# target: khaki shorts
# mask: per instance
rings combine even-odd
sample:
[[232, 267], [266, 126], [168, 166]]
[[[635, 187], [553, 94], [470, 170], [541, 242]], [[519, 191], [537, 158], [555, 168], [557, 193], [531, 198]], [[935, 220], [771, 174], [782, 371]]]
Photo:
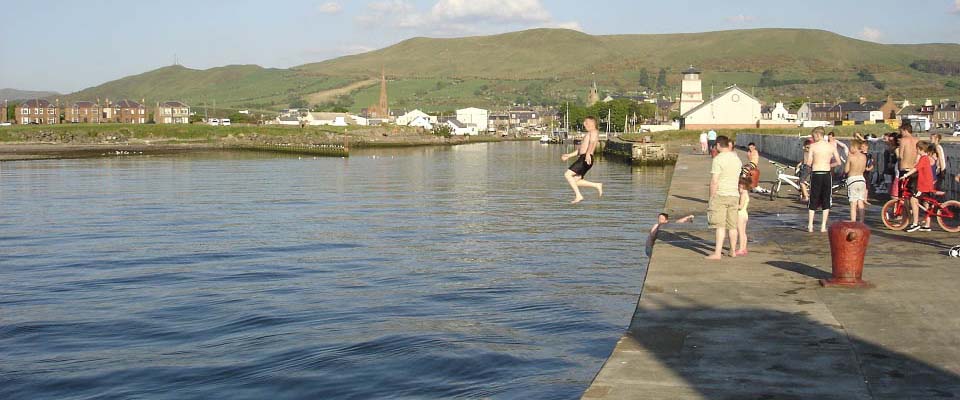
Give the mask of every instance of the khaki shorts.
[[714, 228], [724, 228], [728, 230], [733, 230], [737, 229], [739, 197], [735, 196], [716, 196], [710, 200], [707, 216], [709, 227]]

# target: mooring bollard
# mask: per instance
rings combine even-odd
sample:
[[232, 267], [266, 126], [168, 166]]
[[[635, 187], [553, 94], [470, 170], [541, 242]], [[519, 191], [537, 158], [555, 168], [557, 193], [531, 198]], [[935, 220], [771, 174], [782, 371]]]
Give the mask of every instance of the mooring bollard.
[[836, 286], [857, 288], [872, 287], [869, 283], [862, 280], [862, 275], [864, 263], [864, 259], [870, 236], [870, 228], [860, 222], [838, 222], [831, 225], [828, 229], [832, 261], [832, 278], [819, 281], [823, 287], [832, 287]]

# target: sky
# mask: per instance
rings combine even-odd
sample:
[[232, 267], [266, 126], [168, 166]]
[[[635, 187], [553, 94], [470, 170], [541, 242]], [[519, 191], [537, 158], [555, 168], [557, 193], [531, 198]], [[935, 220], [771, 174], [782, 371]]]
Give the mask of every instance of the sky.
[[7, 1], [0, 9], [0, 88], [70, 92], [173, 64], [175, 59], [188, 68], [203, 69], [232, 64], [255, 64], [267, 67], [285, 68], [381, 48], [412, 37], [454, 37], [499, 33], [538, 27], [572, 28], [591, 34], [631, 34], [693, 32], [771, 27], [824, 29], [851, 37], [882, 43], [960, 43], [960, 0], [875, 0], [868, 2], [849, 0], [805, 0], [801, 2], [758, 0], [682, 0], [662, 1], [640, 0], [349, 0], [274, 0], [270, 1], [182, 0], [142, 1], [87, 0]]

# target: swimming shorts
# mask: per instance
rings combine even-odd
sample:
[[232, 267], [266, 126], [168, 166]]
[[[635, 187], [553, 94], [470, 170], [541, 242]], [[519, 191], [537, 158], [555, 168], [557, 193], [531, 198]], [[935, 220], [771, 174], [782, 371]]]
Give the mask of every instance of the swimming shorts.
[[568, 169], [573, 172], [578, 176], [582, 178], [585, 177], [586, 173], [592, 168], [592, 164], [587, 164], [585, 154], [580, 154], [577, 159]]
[[847, 186], [848, 198], [850, 203], [858, 201], [867, 201], [867, 190], [866, 181], [863, 176], [851, 176], [846, 179]]
[[903, 177], [908, 171], [902, 169], [899, 173], [901, 184], [903, 179], [907, 179], [907, 191], [915, 196], [917, 191], [918, 181], [916, 174], [909, 176], [911, 177], [903, 178]]
[[832, 203], [832, 179], [830, 171], [813, 171], [810, 178], [810, 194], [808, 206], [808, 210], [815, 210], [819, 209], [826, 210], [830, 210]]

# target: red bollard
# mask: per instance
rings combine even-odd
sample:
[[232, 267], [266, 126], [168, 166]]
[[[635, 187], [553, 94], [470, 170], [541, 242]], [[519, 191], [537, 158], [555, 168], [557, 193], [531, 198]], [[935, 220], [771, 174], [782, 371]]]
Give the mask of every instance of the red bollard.
[[823, 287], [851, 287], [856, 288], [873, 287], [862, 279], [864, 259], [870, 236], [870, 228], [860, 222], [838, 222], [831, 225], [828, 229], [832, 261], [832, 278], [819, 281]]

